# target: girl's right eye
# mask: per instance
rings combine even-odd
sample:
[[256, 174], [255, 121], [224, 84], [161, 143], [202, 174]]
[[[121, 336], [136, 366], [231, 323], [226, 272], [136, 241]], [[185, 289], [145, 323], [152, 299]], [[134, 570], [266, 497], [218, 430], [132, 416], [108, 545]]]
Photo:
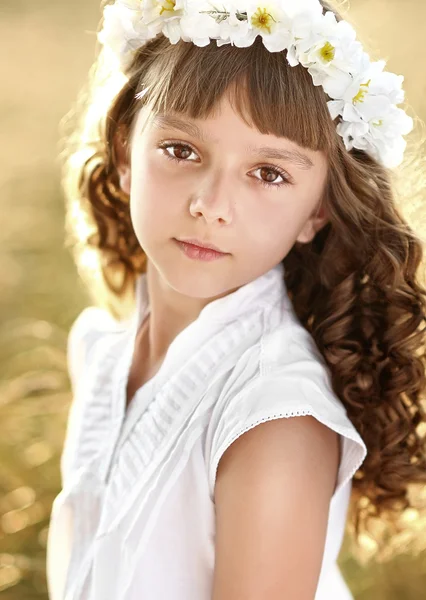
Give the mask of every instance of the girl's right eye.
[[[191, 146], [185, 144], [181, 144], [176, 142], [166, 142], [159, 145], [158, 147], [163, 150], [163, 155], [167, 158], [180, 164], [187, 162], [195, 162], [187, 160], [190, 155], [195, 152]], [[182, 156], [175, 156], [174, 154], [170, 154], [168, 151], [169, 148], [179, 148], [178, 153], [184, 154]]]

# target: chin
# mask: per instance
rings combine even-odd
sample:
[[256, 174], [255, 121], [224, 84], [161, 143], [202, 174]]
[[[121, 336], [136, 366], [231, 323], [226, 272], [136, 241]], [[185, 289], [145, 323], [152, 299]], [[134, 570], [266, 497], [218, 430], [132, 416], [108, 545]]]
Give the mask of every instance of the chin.
[[228, 286], [225, 274], [221, 277], [220, 271], [209, 272], [207, 268], [200, 265], [196, 266], [192, 269], [186, 265], [169, 264], [165, 268], [160, 271], [164, 283], [181, 295], [196, 299], [207, 299], [226, 294], [232, 287], [232, 283]]

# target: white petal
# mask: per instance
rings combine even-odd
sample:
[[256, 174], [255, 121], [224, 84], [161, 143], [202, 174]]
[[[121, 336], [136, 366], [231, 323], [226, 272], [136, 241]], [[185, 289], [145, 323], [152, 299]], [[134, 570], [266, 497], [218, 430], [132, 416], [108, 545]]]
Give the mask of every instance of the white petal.
[[412, 118], [408, 115], [401, 109], [397, 109], [399, 116], [397, 119], [397, 125], [399, 130], [402, 135], [407, 135], [413, 130], [414, 126], [414, 122]]
[[387, 72], [382, 72], [380, 75], [373, 79], [370, 86], [370, 90], [372, 94], [378, 94], [382, 93], [388, 96], [393, 104], [399, 104], [403, 102], [405, 95], [402, 89], [402, 84], [404, 80], [403, 75], [399, 76], [393, 73]]
[[324, 82], [327, 78], [327, 74], [325, 70], [315, 67], [309, 67], [308, 70], [312, 78], [314, 86], [323, 86]]
[[344, 107], [344, 102], [340, 100], [331, 101], [333, 100], [327, 102], [327, 104], [332, 120], [334, 120], [337, 116], [341, 115]]
[[343, 20], [337, 23], [336, 27], [336, 31], [339, 39], [343, 39], [347, 42], [352, 42], [356, 40], [356, 32], [352, 25], [348, 22]]
[[287, 60], [289, 64], [293, 67], [298, 65], [299, 64], [299, 60], [297, 58], [296, 46], [292, 45], [288, 48], [287, 53]]
[[219, 35], [219, 25], [209, 15], [201, 14], [194, 14], [186, 16], [179, 19], [181, 29], [184, 35], [191, 39], [197, 39], [214, 38]]
[[284, 28], [280, 28], [282, 29], [277, 29], [275, 33], [271, 35], [262, 34], [263, 43], [267, 49], [271, 52], [276, 52], [281, 51], [287, 48], [291, 42], [291, 36], [288, 30]]
[[357, 108], [352, 104], [348, 103], [344, 103], [343, 116], [344, 121], [351, 122], [360, 122], [363, 120], [362, 117], [357, 110]]
[[400, 165], [403, 159], [403, 157], [407, 144], [403, 137], [396, 137], [392, 146], [392, 147], [384, 149], [381, 156], [384, 165], [389, 168], [394, 168]]
[[338, 134], [342, 137], [346, 148], [348, 151], [352, 149], [353, 145], [353, 139], [349, 132], [346, 124], [342, 123], [342, 124], [337, 125], [336, 130]]
[[291, 25], [291, 30], [294, 37], [306, 39], [311, 35], [313, 23], [313, 19], [310, 15], [306, 14], [302, 14], [297, 16], [292, 20]]
[[235, 46], [243, 48], [243, 47], [247, 47], [252, 45], [256, 37], [259, 35], [257, 31], [253, 30], [251, 30], [244, 36], [238, 36], [232, 35], [230, 36], [232, 41]]
[[384, 127], [387, 131], [391, 130], [391, 135], [395, 136], [398, 135], [405, 135], [409, 134], [412, 130], [414, 125], [413, 119], [403, 110], [397, 107], [393, 107], [391, 111], [384, 117], [383, 122]]
[[335, 13], [332, 11], [326, 11], [323, 15], [319, 23], [320, 23], [321, 31], [330, 33], [336, 29], [338, 22], [336, 18]]
[[367, 94], [362, 102], [356, 103], [356, 107], [358, 111], [366, 121], [368, 121], [382, 118], [382, 117], [388, 113], [392, 106], [389, 99], [385, 95], [375, 96]]
[[341, 72], [338, 77], [326, 77], [323, 85], [325, 91], [331, 98], [336, 99], [340, 99], [344, 98], [346, 91], [352, 82], [352, 77], [347, 73]]

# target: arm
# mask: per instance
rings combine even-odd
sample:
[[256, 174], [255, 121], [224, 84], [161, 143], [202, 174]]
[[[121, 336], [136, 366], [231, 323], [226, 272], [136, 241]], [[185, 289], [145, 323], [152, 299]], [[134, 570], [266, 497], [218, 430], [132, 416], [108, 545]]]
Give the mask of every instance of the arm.
[[339, 435], [310, 415], [272, 420], [256, 426], [237, 438], [225, 452], [219, 463], [215, 487], [216, 521], [216, 547], [213, 600], [313, 600], [318, 583], [324, 550], [330, 500], [335, 488], [339, 461]]

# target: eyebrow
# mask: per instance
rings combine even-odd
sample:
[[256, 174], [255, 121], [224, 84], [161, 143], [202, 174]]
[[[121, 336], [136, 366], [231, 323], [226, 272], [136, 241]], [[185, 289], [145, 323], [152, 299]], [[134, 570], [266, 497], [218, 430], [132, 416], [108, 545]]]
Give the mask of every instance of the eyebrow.
[[[267, 146], [262, 146], [258, 147], [249, 145], [245, 149], [247, 152], [256, 154], [264, 158], [275, 159], [293, 163], [298, 167], [305, 170], [311, 169], [314, 165], [311, 159], [305, 154], [296, 150], [290, 150]], [[195, 124], [171, 115], [157, 114], [153, 119], [153, 124], [161, 128], [172, 128], [180, 130], [200, 140], [204, 143], [209, 142], [203, 131]]]

